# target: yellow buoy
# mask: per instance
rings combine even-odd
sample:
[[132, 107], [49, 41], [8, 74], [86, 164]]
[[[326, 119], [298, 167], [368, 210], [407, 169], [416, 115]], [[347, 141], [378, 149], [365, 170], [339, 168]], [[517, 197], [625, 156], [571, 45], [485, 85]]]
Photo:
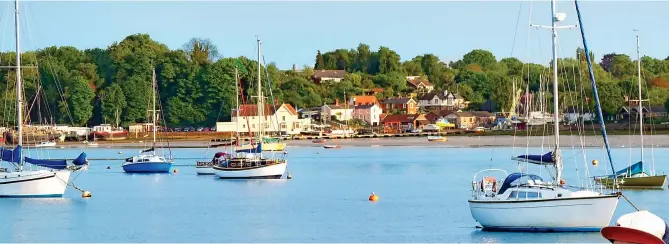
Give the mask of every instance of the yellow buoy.
[[598, 164], [598, 160], [592, 160], [592, 165], [597, 166]]
[[82, 194], [82, 198], [88, 198], [92, 197], [92, 196], [91, 192], [87, 191], [83, 191]]
[[377, 195], [376, 195], [373, 191], [369, 197], [369, 201], [378, 201], [379, 199]]

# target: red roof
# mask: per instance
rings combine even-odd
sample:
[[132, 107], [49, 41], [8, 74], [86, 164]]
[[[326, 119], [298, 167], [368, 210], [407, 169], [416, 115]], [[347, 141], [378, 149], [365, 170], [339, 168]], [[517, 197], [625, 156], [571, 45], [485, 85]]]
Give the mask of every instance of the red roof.
[[353, 98], [355, 102], [354, 106], [363, 105], [368, 105], [377, 104], [378, 102], [377, 98], [374, 96], [354, 96]]
[[420, 78], [416, 78], [418, 79], [408, 80], [409, 83], [415, 87], [418, 87], [421, 83], [425, 86], [434, 86], [426, 79]]
[[388, 115], [383, 119], [383, 123], [388, 123], [393, 122], [398, 123], [410, 123], [412, 122], [418, 118], [419, 114], [390, 114], [392, 115]]

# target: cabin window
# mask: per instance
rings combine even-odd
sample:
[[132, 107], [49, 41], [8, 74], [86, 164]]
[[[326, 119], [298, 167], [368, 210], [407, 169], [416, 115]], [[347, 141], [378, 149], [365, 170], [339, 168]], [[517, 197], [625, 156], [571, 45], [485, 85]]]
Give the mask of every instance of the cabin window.
[[512, 191], [510, 194], [508, 199], [532, 199], [536, 199], [541, 198], [541, 194], [538, 192], [534, 192], [516, 191]]

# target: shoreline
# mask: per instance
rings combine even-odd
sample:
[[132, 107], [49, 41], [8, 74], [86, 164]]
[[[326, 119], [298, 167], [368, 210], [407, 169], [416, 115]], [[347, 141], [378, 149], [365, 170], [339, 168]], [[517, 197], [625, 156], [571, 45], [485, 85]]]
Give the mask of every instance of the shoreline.
[[[335, 144], [347, 147], [432, 147], [457, 148], [500, 147], [532, 147], [551, 146], [555, 143], [553, 136], [529, 136], [489, 135], [480, 136], [474, 135], [460, 135], [456, 136], [447, 136], [447, 142], [429, 142], [426, 137], [403, 137], [367, 138], [328, 139], [325, 144]], [[593, 136], [561, 135], [560, 140], [561, 147], [581, 146], [588, 148], [604, 147], [604, 143], [601, 136]], [[640, 147], [639, 135], [608, 135], [610, 148]], [[210, 144], [218, 144], [209, 140], [202, 139], [198, 140], [178, 140], [169, 142], [170, 148], [207, 148]], [[128, 141], [118, 142], [98, 141], [98, 148], [150, 148], [150, 143]], [[659, 135], [645, 136], [645, 147], [669, 148], [669, 135]], [[317, 144], [308, 139], [285, 141], [287, 147], [322, 147], [323, 144]], [[81, 142], [66, 142], [57, 144], [56, 148], [88, 148]], [[157, 148], [167, 148], [166, 142], [158, 142]]]

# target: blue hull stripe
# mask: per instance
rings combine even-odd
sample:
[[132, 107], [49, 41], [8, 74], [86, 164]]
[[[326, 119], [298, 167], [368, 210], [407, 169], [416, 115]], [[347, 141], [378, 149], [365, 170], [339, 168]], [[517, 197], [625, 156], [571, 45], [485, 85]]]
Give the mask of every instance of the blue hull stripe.
[[44, 194], [42, 195], [0, 195], [0, 198], [50, 198], [61, 197], [64, 195], [62, 194]]
[[511, 232], [597, 232], [601, 231], [602, 227], [483, 227], [484, 232], [485, 231]]
[[170, 172], [171, 167], [173, 163], [136, 163], [134, 164], [129, 164], [122, 166], [124, 171], [130, 173], [166, 173]]

